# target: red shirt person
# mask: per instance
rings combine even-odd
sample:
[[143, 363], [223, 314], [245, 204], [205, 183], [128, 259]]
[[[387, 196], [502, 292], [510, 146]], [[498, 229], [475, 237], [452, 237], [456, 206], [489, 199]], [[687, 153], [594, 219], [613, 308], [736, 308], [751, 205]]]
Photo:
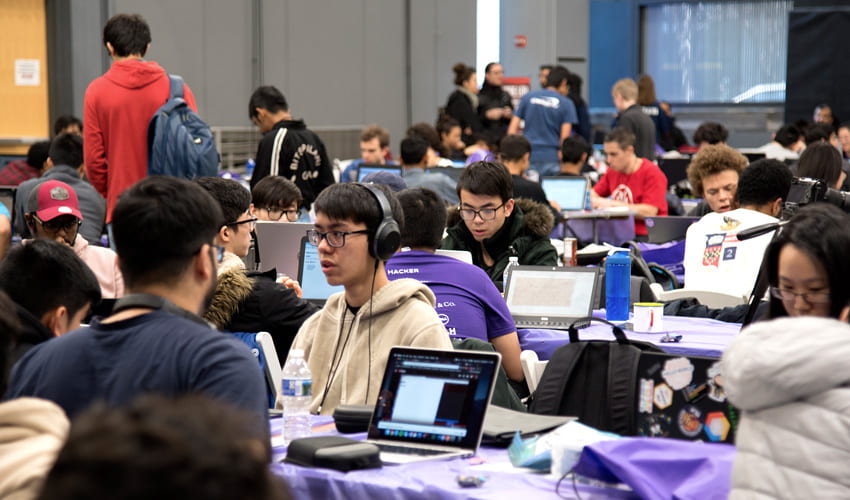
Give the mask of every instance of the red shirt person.
[[[120, 194], [131, 185], [147, 176], [147, 164], [148, 124], [157, 109], [169, 98], [170, 82], [166, 71], [155, 62], [142, 60], [151, 43], [150, 28], [140, 15], [117, 14], [110, 19], [104, 27], [103, 41], [113, 61], [111, 68], [102, 76], [94, 80], [87, 88], [84, 101], [84, 155], [87, 178], [107, 202], [106, 222], [110, 224], [113, 209]], [[184, 86], [184, 98], [192, 110], [197, 111], [194, 96], [188, 86]]]
[[648, 216], [668, 215], [668, 208], [666, 198], [667, 178], [656, 164], [635, 154], [634, 149], [635, 135], [625, 128], [617, 127], [604, 138], [604, 150], [607, 157], [608, 170], [591, 192], [593, 208], [625, 207], [635, 213], [635, 233], [638, 238], [646, 237], [647, 231], [644, 218]]

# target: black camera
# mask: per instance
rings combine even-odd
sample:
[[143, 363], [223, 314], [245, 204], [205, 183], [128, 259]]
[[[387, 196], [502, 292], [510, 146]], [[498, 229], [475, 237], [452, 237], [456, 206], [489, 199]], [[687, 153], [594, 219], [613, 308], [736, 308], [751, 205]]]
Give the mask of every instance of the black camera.
[[822, 202], [830, 203], [846, 212], [850, 212], [850, 192], [840, 191], [830, 188], [827, 185], [823, 180], [803, 177], [794, 177], [787, 197], [783, 207], [782, 220], [789, 220], [797, 211], [801, 207], [811, 203]]

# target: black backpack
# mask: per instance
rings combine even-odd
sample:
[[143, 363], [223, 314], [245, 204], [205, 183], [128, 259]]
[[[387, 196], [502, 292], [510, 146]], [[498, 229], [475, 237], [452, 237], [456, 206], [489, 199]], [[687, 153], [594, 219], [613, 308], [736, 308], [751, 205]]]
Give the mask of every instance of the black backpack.
[[580, 341], [575, 324], [569, 328], [570, 343], [562, 346], [554, 352], [542, 375], [532, 400], [530, 412], [538, 414], [576, 416], [580, 422], [598, 429], [624, 435], [636, 435], [636, 408], [637, 367], [641, 352], [664, 352], [653, 344], [639, 341], [630, 341], [620, 327], [600, 318], [583, 318], [576, 322], [597, 321], [612, 325], [615, 341]]

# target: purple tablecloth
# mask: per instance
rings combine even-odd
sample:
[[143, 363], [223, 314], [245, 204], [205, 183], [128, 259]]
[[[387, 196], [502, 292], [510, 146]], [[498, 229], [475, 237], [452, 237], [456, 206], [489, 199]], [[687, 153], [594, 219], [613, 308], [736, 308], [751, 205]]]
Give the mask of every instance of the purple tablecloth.
[[[626, 329], [626, 335], [631, 339], [652, 342], [667, 352], [675, 354], [720, 357], [726, 346], [740, 330], [741, 324], [729, 323], [703, 318], [680, 317], [664, 316], [664, 330], [672, 335], [682, 335], [682, 341], [675, 343], [663, 343], [659, 340], [665, 333], [635, 333]], [[523, 329], [518, 331], [521, 350], [535, 350], [540, 360], [549, 360], [557, 348], [569, 342], [567, 331], [556, 330]], [[595, 323], [579, 331], [579, 338], [583, 340], [614, 340], [610, 325]]]
[[[309, 468], [276, 461], [285, 456], [285, 448], [277, 445], [274, 449], [275, 462], [272, 466], [273, 472], [286, 481], [292, 493], [292, 497], [298, 499], [321, 499], [446, 500], [503, 498], [520, 499], [542, 499], [575, 498], [571, 481], [565, 481], [560, 485], [560, 498], [555, 492], [556, 480], [551, 475], [526, 472], [513, 472], [505, 449], [481, 448], [474, 458], [427, 462], [355, 471], [345, 473], [329, 469]], [[579, 485], [580, 498], [638, 498], [632, 492]], [[458, 475], [489, 476], [480, 488], [462, 488], [455, 482]], [[271, 419], [272, 435], [280, 434], [281, 418]], [[331, 421], [331, 417], [314, 416], [314, 427]], [[364, 434], [346, 435], [354, 439], [364, 439]]]

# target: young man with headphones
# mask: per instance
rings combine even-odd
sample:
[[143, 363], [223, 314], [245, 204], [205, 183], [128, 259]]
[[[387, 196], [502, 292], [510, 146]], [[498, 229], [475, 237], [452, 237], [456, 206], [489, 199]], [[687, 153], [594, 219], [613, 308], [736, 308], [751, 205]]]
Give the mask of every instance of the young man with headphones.
[[389, 351], [392, 346], [403, 346], [452, 349], [449, 337], [435, 310], [435, 296], [426, 285], [411, 279], [402, 279], [390, 282], [385, 271], [385, 263], [399, 247], [400, 239], [399, 221], [403, 221], [402, 210], [393, 193], [383, 185], [352, 183], [338, 183], [323, 190], [314, 203], [316, 215], [315, 228], [307, 232], [310, 242], [318, 247], [321, 266], [329, 285], [344, 285], [344, 291], [331, 296], [322, 310], [307, 320], [301, 328], [292, 345], [292, 349], [303, 349], [313, 378], [313, 401], [310, 408], [313, 413], [331, 414], [339, 404], [372, 404], [376, 402]]

